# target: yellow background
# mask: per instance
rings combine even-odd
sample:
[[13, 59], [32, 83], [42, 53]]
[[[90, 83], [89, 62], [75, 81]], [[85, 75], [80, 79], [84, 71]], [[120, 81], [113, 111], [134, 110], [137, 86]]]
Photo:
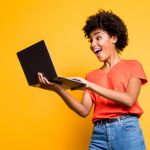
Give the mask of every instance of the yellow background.
[[[3, 150], [86, 150], [88, 145], [92, 129], [91, 117], [92, 113], [85, 119], [81, 118], [71, 111], [58, 96], [50, 91], [43, 90], [36, 88], [29, 87], [16, 56], [16, 52], [40, 40], [44, 39], [50, 52], [59, 74], [67, 77], [74, 76], [79, 76], [83, 77], [91, 70], [96, 68], [100, 65], [97, 59], [92, 53], [89, 48], [89, 44], [85, 38], [82, 29], [86, 19], [89, 15], [94, 14], [100, 8], [114, 11], [117, 14], [124, 20], [127, 25], [129, 33], [129, 45], [121, 56], [128, 59], [138, 59], [143, 65], [148, 78], [150, 80], [150, 58], [149, 54], [150, 48], [150, 41], [149, 37], [150, 33], [150, 2], [146, 0], [69, 0], [26, 0], [22, 1], [18, 0], [7, 0], [5, 1], [1, 1], [0, 8], [0, 70], [0, 117], [0, 149]], [[147, 83], [142, 89], [141, 94], [139, 98], [139, 102], [142, 106], [145, 112], [140, 119], [141, 124], [147, 145], [147, 149], [150, 149], [150, 143], [149, 139], [150, 129], [150, 87]], [[73, 92], [69, 91], [74, 96], [80, 100], [82, 95], [80, 91]]]

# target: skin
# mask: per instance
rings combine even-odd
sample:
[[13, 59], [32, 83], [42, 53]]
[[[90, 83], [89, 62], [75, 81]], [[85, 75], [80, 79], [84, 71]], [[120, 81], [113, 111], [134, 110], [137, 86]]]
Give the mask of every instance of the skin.
[[[119, 63], [122, 59], [117, 52], [117, 50], [115, 46], [115, 44], [117, 41], [117, 37], [115, 36], [110, 36], [107, 32], [100, 29], [96, 29], [91, 32], [90, 37], [90, 48], [94, 54], [95, 54], [99, 61], [104, 63], [101, 69], [106, 73], [107, 73], [113, 68], [115, 64]], [[130, 79], [125, 92], [121, 92], [116, 90], [109, 89], [95, 84], [95, 83], [90, 82], [80, 77], [72, 77], [72, 79], [77, 79], [86, 84], [85, 88], [91, 90], [108, 99], [112, 101], [129, 107], [133, 106], [133, 105], [137, 99], [140, 92], [141, 86], [141, 80], [137, 78], [132, 78]], [[43, 87], [44, 88], [51, 90], [57, 93], [70, 108], [79, 115], [83, 117], [85, 117], [89, 114], [93, 104], [90, 96], [88, 92], [85, 92], [83, 95], [81, 102], [80, 102], [73, 97], [59, 85], [58, 84], [49, 82], [43, 75], [42, 73], [38, 73], [38, 76], [39, 82]], [[97, 51], [100, 50], [98, 54]]]

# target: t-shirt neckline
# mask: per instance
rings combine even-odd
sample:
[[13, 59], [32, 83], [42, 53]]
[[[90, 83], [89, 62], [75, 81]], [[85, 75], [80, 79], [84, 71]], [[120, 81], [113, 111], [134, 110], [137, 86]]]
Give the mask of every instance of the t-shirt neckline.
[[118, 62], [107, 72], [101, 69], [100, 70], [105, 74], [109, 74], [116, 68], [118, 68], [116, 67], [120, 65], [118, 64], [120, 64], [124, 61], [126, 60], [124, 59], [122, 59]]

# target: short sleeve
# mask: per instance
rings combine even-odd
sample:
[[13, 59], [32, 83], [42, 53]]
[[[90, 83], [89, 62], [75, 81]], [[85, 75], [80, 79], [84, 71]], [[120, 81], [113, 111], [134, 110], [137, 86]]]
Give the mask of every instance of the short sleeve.
[[142, 83], [143, 86], [146, 82], [147, 84], [147, 79], [143, 68], [140, 62], [136, 61], [134, 61], [131, 72], [130, 78], [137, 78], [141, 79]]
[[89, 93], [93, 103], [95, 102], [94, 93], [91, 91], [87, 89], [86, 90], [85, 88], [84, 93], [88, 92]]

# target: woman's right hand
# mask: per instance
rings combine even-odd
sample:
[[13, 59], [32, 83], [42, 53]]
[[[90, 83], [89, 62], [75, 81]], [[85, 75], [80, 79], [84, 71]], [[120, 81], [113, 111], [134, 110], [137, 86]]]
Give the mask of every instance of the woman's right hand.
[[64, 90], [59, 84], [53, 82], [49, 82], [48, 80], [42, 73], [38, 72], [38, 79], [39, 83], [41, 86], [39, 87], [43, 87], [41, 88], [49, 90], [56, 92], [56, 93], [63, 89]]

